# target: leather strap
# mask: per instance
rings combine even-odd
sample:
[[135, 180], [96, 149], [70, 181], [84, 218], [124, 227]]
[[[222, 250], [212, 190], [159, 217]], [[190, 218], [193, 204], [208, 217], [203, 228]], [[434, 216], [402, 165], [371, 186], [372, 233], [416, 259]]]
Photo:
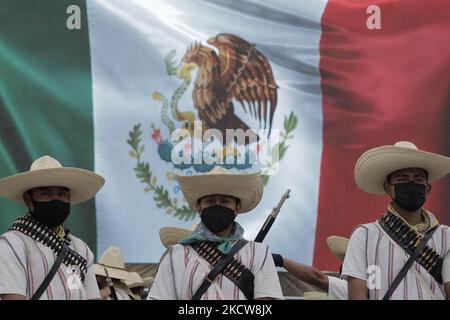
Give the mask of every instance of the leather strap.
[[[417, 246], [422, 238], [423, 237], [404, 222], [404, 221], [389, 211], [377, 220], [379, 225], [380, 225], [384, 232], [388, 234], [390, 239], [394, 241], [398, 245], [410, 256], [415, 252]], [[437, 282], [442, 285], [443, 283], [442, 275], [443, 259], [434, 249], [426, 245], [416, 258], [416, 260], [426, 271], [430, 273]]]
[[42, 295], [46, 290], [64, 260], [64, 259], [69, 251], [69, 250], [68, 246], [64, 244], [53, 265], [49, 272], [39, 287], [36, 291], [31, 298], [31, 300], [39, 300]]
[[416, 260], [419, 255], [422, 251], [433, 234], [437, 229], [438, 226], [436, 226], [429, 230], [424, 236], [421, 241], [418, 245], [415, 250], [410, 256], [408, 260], [402, 268], [390, 286], [387, 291], [382, 300], [388, 300], [396, 289], [411, 267]]
[[242, 248], [246, 245], [248, 241], [242, 238], [233, 246], [228, 254], [223, 255], [218, 261], [213, 268], [208, 274], [203, 282], [192, 297], [192, 300], [200, 300], [200, 299], [217, 277], [229, 264], [233, 260], [233, 256]]

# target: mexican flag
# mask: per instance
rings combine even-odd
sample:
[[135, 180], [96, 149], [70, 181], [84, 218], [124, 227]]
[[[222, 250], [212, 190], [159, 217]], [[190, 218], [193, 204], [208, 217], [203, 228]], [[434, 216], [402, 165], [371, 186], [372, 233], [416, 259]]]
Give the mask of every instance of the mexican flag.
[[[121, 248], [127, 262], [157, 262], [164, 251], [159, 238], [159, 229], [165, 226], [188, 228], [199, 221], [198, 214], [184, 202], [175, 174], [192, 175], [206, 172], [212, 166], [200, 163], [180, 165], [173, 162], [171, 135], [177, 129], [191, 130], [194, 121], [215, 117], [225, 109], [232, 125], [255, 128], [271, 118], [272, 136], [277, 136], [277, 172], [265, 178], [264, 198], [256, 209], [237, 218], [249, 240], [255, 237], [267, 216], [287, 189], [292, 191], [265, 241], [272, 251], [306, 264], [312, 264], [323, 270], [337, 270], [340, 264], [327, 248], [326, 238], [331, 235], [349, 236], [356, 225], [375, 220], [387, 207], [389, 198], [365, 194], [355, 186], [353, 171], [356, 160], [366, 149], [403, 140], [412, 141], [421, 149], [445, 155], [450, 155], [450, 41], [450, 5], [444, 0], [298, 0], [294, 1], [156, 0], [0, 0], [0, 177], [28, 170], [33, 159], [49, 154], [65, 165], [94, 170], [105, 177], [107, 183], [94, 200], [74, 207], [67, 224], [73, 233], [85, 240], [98, 255], [111, 245]], [[450, 224], [450, 180], [444, 179], [435, 183], [426, 206], [445, 224]], [[15, 217], [25, 212], [25, 206], [1, 199], [0, 232], [6, 230]], [[253, 172], [256, 166], [224, 165], [233, 172]], [[224, 146], [224, 157], [236, 155], [236, 148]], [[212, 82], [215, 89], [208, 91]]]

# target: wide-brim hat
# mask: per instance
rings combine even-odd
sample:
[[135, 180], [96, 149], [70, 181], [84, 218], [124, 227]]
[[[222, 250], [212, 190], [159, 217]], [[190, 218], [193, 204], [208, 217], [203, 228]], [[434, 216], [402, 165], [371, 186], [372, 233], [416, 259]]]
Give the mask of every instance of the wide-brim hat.
[[88, 200], [95, 196], [97, 192], [101, 189], [105, 181], [103, 177], [91, 171], [83, 169], [70, 167], [64, 167], [55, 159], [49, 156], [43, 156], [34, 161], [31, 166], [29, 171], [23, 172], [15, 175], [0, 179], [0, 195], [17, 202], [23, 202], [23, 194], [30, 189], [41, 187], [54, 186], [67, 187], [70, 191], [70, 202], [73, 204], [80, 203]]
[[304, 292], [304, 299], [307, 300], [328, 300], [328, 294], [325, 292], [316, 292], [313, 291], [309, 292]]
[[170, 246], [173, 245], [178, 244], [180, 240], [181, 240], [187, 237], [192, 234], [192, 230], [180, 228], [172, 227], [164, 227], [160, 229], [159, 233], [161, 242], [166, 249]]
[[327, 239], [327, 244], [334, 256], [338, 259], [342, 261], [344, 260], [346, 251], [348, 246], [349, 240], [348, 238], [332, 235], [334, 236], [329, 236]]
[[128, 280], [124, 281], [128, 288], [133, 289], [131, 288], [136, 288], [141, 287], [148, 288], [153, 281], [154, 281], [154, 277], [147, 277], [143, 278], [136, 272], [131, 272], [133, 278], [136, 278], [132, 281]]
[[149, 277], [144, 277], [143, 279], [144, 283], [144, 287], [147, 288], [153, 283], [155, 278], [151, 276], [147, 276]]
[[133, 282], [136, 280], [136, 275], [134, 275], [130, 272], [125, 269], [125, 265], [123, 256], [119, 248], [115, 247], [110, 247], [103, 253], [98, 263], [94, 265], [94, 271], [96, 275], [107, 277], [109, 275], [110, 278]]
[[218, 194], [232, 196], [240, 200], [240, 210], [236, 213], [244, 213], [250, 211], [258, 205], [261, 199], [263, 192], [263, 181], [261, 175], [258, 173], [235, 174], [220, 166], [217, 166], [207, 173], [189, 176], [176, 175], [186, 201], [195, 209], [197, 205], [198, 200], [205, 196]]
[[133, 279], [126, 280], [124, 281], [127, 286], [128, 287], [130, 288], [135, 287], [144, 286], [144, 282], [141, 276], [136, 272], [130, 272], [130, 277]]
[[354, 174], [356, 183], [361, 190], [371, 194], [386, 195], [383, 185], [388, 175], [399, 170], [409, 168], [419, 168], [428, 172], [428, 181], [432, 182], [450, 173], [450, 158], [448, 157], [420, 150], [412, 142], [401, 141], [391, 145], [387, 145], [371, 149], [362, 154], [355, 165]]

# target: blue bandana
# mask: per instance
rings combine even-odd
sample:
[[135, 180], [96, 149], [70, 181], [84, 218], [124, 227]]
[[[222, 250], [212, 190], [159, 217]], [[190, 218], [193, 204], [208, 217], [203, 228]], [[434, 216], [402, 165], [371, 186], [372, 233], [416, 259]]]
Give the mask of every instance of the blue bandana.
[[243, 237], [244, 230], [241, 225], [236, 222], [233, 223], [232, 231], [228, 237], [220, 237], [215, 234], [211, 231], [201, 222], [200, 222], [190, 236], [187, 237], [179, 241], [180, 244], [187, 245], [195, 243], [199, 241], [209, 241], [219, 243], [218, 250], [225, 254], [229, 252], [235, 243]]

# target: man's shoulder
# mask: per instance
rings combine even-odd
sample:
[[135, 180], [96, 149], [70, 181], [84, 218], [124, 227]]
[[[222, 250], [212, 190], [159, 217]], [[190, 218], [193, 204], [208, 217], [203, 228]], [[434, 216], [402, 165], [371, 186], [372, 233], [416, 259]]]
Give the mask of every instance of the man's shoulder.
[[[190, 252], [190, 251], [194, 250], [192, 246], [191, 245], [181, 244], [176, 244], [168, 247], [164, 255], [170, 254], [173, 256], [183, 255]], [[248, 241], [245, 245], [241, 250], [245, 249], [254, 251], [256, 253], [261, 253], [265, 254], [268, 250], [268, 246], [265, 244], [257, 242], [252, 241]]]
[[[28, 236], [18, 231], [14, 230], [10, 230], [0, 235], [0, 255], [5, 257], [10, 256], [10, 254], [17, 256], [19, 258], [25, 257], [29, 249], [31, 242], [26, 240]], [[34, 241], [30, 237], [29, 240]]]
[[247, 241], [249, 242], [245, 245], [247, 246], [256, 252], [265, 252], [269, 249], [267, 245], [259, 242], [251, 241]]
[[378, 228], [375, 220], [372, 222], [357, 225], [353, 228], [352, 233], [352, 234], [356, 232], [369, 232], [378, 231]]
[[179, 244], [176, 244], [168, 246], [162, 257], [162, 258], [166, 256], [177, 257], [183, 255], [193, 249], [190, 245]]
[[[440, 224], [437, 228], [433, 235], [434, 240], [435, 239], [440, 239], [438, 240], [444, 243], [450, 243], [450, 227], [446, 225]], [[450, 248], [449, 251], [450, 253]]]
[[10, 245], [14, 246], [24, 246], [27, 244], [24, 240], [24, 238], [29, 237], [21, 232], [16, 230], [9, 230], [4, 233], [0, 235], [0, 241], [6, 242]]
[[15, 238], [19, 237], [20, 234], [23, 234], [19, 231], [15, 230], [8, 230], [2, 234], [0, 234], [0, 238], [6, 239]]
[[191, 245], [185, 244], [173, 244], [175, 245], [170, 245], [167, 249], [167, 251], [172, 251], [173, 253], [178, 252], [183, 252], [187, 249], [191, 249], [192, 247]]
[[72, 245], [72, 249], [73, 249], [79, 254], [86, 258], [93, 255], [92, 251], [86, 243], [85, 241], [70, 233], [67, 237], [69, 238]]
[[72, 242], [76, 244], [84, 245], [88, 246], [87, 245], [84, 240], [83, 240], [80, 238], [76, 236], [71, 233], [66, 236], [72, 241], [70, 242]]

